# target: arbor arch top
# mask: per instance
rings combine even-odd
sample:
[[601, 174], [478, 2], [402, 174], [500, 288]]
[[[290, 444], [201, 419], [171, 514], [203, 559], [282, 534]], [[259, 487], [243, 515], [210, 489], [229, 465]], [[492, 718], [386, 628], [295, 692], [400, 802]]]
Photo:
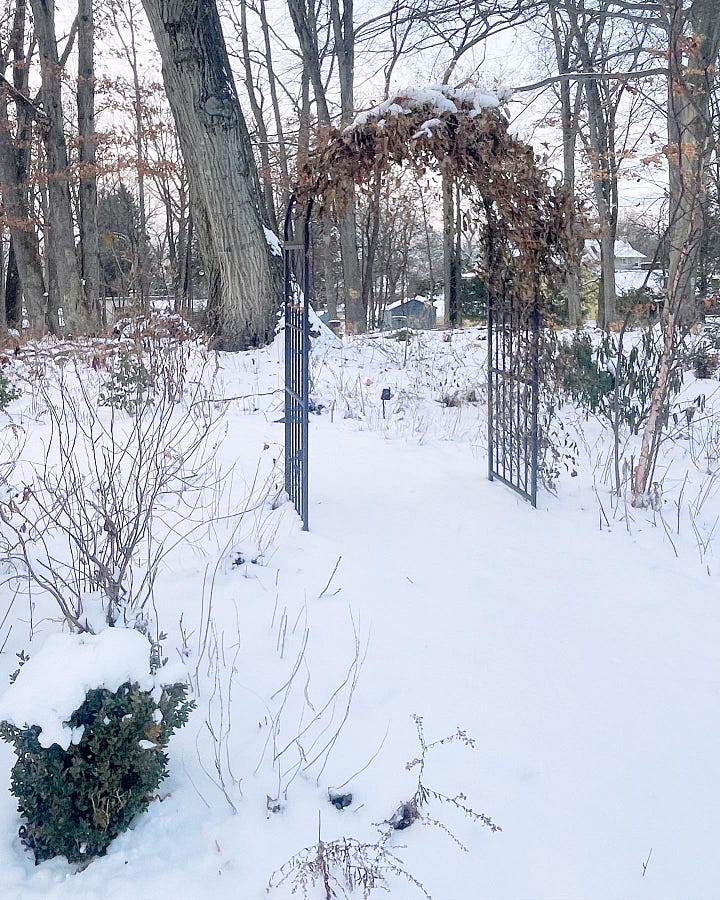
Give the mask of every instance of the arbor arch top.
[[514, 303], [541, 304], [544, 296], [555, 287], [562, 275], [564, 260], [573, 249], [572, 208], [568, 193], [560, 186], [551, 184], [532, 148], [509, 133], [508, 122], [502, 108], [506, 96], [489, 94], [475, 89], [457, 89], [441, 86], [422, 90], [406, 91], [359, 115], [348, 127], [326, 131], [298, 173], [295, 197], [301, 203], [314, 200], [318, 206], [340, 214], [355, 188], [369, 191], [396, 166], [405, 166], [420, 177], [430, 171], [455, 180], [464, 194], [476, 202], [478, 215], [485, 219], [488, 256], [484, 271], [490, 287], [513, 294]]

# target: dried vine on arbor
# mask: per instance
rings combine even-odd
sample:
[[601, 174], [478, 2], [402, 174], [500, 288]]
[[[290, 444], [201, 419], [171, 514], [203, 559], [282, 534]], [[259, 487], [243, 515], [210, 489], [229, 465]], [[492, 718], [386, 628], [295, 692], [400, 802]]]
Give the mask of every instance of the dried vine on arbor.
[[472, 199], [478, 217], [486, 222], [486, 276], [490, 289], [517, 306], [534, 307], [560, 285], [566, 259], [577, 251], [571, 199], [561, 187], [552, 186], [530, 147], [509, 134], [507, 121], [499, 109], [491, 107], [479, 110], [469, 101], [452, 96], [456, 112], [441, 112], [430, 103], [412, 106], [402, 94], [392, 101], [404, 109], [402, 113], [384, 112], [365, 114], [347, 129], [331, 129], [327, 138], [317, 146], [298, 175], [296, 197], [301, 203], [309, 200], [340, 214], [355, 187], [371, 193], [378, 180], [388, 177], [395, 166], [406, 166], [419, 177], [429, 170], [454, 177], [465, 196]]

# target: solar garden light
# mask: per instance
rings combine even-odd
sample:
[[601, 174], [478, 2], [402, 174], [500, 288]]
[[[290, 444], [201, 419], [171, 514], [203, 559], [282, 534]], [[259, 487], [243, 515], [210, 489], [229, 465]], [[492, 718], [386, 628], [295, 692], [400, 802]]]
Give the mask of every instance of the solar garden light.
[[385, 419], [385, 402], [391, 399], [391, 392], [389, 388], [384, 388], [381, 393], [381, 397], [383, 408], [383, 419]]

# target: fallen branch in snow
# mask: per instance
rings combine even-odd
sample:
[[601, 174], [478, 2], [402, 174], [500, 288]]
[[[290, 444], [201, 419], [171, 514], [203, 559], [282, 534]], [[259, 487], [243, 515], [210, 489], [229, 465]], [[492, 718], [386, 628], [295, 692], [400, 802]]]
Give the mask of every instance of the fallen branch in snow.
[[642, 875], [644, 878], [649, 864], [649, 863], [652, 852], [652, 847], [651, 847], [646, 860], [643, 864], [643, 868]]
[[259, 392], [236, 396], [228, 397], [210, 397], [202, 398], [193, 402], [189, 408], [202, 404], [226, 403], [250, 399], [257, 397], [273, 396], [284, 392], [284, 388], [280, 388], [266, 392]]

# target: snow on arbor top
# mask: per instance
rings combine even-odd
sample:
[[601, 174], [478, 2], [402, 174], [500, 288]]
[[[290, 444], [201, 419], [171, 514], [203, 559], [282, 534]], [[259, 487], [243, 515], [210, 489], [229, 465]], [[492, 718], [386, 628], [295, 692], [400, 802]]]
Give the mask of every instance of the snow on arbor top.
[[42, 729], [38, 739], [42, 747], [47, 748], [56, 743], [64, 750], [81, 739], [84, 728], [72, 728], [65, 724], [75, 710], [81, 706], [89, 690], [99, 688], [114, 692], [125, 682], [137, 682], [142, 690], [152, 690], [155, 681], [149, 670], [149, 644], [147, 638], [135, 630], [122, 628], [109, 628], [98, 634], [58, 634], [50, 636], [43, 647], [22, 666], [15, 681], [0, 699], [0, 719], [18, 727], [37, 725]]
[[430, 135], [432, 128], [441, 124], [443, 116], [464, 112], [473, 118], [487, 108], [499, 108], [501, 104], [509, 98], [509, 92], [504, 89], [494, 94], [478, 88], [453, 88], [447, 85], [436, 85], [420, 89], [416, 88], [409, 88], [398, 93], [374, 107], [359, 114], [351, 124], [346, 128], [345, 132], [363, 128], [371, 119], [378, 119], [381, 123], [386, 117], [408, 114], [421, 109], [429, 112], [429, 117], [421, 126], [415, 137], [425, 134]]

